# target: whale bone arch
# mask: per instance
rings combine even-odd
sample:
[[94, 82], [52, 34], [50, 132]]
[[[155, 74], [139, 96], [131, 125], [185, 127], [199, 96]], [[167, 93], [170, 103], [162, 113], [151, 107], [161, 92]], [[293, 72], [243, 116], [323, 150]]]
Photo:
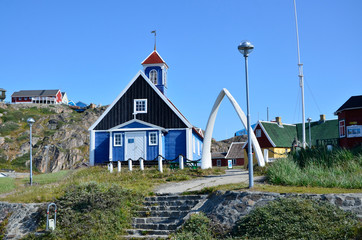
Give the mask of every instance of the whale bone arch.
[[[226, 88], [223, 88], [219, 94], [214, 104], [207, 123], [204, 139], [202, 151], [201, 168], [203, 169], [212, 168], [211, 151], [211, 142], [214, 125], [218, 110], [223, 99], [225, 95], [227, 96], [233, 106], [245, 128], [247, 128], [247, 119], [244, 113], [234, 98]], [[252, 142], [252, 146], [258, 162], [258, 165], [263, 167], [265, 164], [261, 149], [259, 144], [253, 131], [250, 131], [250, 137]]]

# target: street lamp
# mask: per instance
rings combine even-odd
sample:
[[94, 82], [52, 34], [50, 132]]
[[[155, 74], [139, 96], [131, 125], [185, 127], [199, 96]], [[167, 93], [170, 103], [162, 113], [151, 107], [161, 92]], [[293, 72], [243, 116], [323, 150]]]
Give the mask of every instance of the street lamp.
[[30, 185], [32, 185], [32, 158], [32, 126], [35, 122], [36, 121], [32, 118], [28, 118], [27, 121], [28, 125], [29, 123], [30, 129]]
[[253, 165], [252, 150], [250, 134], [251, 132], [250, 112], [249, 105], [249, 93], [248, 72], [248, 55], [253, 51], [254, 47], [250, 42], [251, 41], [244, 41], [239, 44], [238, 49], [245, 59], [245, 66], [246, 82], [246, 86], [247, 106], [247, 126], [248, 146], [248, 154], [249, 174], [249, 188], [252, 188], [254, 184], [253, 179]]
[[309, 148], [313, 147], [312, 146], [311, 139], [311, 123], [312, 119], [309, 117], [307, 120], [309, 124]]

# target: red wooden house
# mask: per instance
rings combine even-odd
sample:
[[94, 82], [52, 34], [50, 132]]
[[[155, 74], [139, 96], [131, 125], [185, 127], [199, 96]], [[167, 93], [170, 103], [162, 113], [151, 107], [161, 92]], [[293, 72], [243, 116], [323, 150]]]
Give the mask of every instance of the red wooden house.
[[46, 104], [57, 104], [62, 103], [62, 94], [60, 90], [56, 90], [23, 90], [16, 92], [12, 94], [11, 98], [12, 103], [25, 103]]
[[339, 146], [346, 148], [352, 148], [358, 146], [362, 146], [362, 95], [357, 96], [353, 96], [348, 99], [335, 113], [335, 115], [338, 115], [339, 137]]

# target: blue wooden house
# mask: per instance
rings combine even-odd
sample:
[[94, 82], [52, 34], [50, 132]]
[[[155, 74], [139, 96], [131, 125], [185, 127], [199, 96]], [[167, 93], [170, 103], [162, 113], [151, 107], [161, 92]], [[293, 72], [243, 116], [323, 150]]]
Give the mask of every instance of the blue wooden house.
[[130, 159], [135, 160], [142, 158], [146, 160], [154, 160], [157, 156], [162, 155], [165, 159], [170, 160], [175, 159], [181, 154], [186, 158], [190, 160], [197, 160], [201, 158], [203, 136], [201, 131], [193, 126], [172, 103], [166, 96], [167, 84], [167, 74], [168, 66], [155, 49], [142, 63], [144, 70], [138, 72], [113, 102], [89, 129], [90, 133], [90, 165], [101, 164], [110, 161], [126, 161]]

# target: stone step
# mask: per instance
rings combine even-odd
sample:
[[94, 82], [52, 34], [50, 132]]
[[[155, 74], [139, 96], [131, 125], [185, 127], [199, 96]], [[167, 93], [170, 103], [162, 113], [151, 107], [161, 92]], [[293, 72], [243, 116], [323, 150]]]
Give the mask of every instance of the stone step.
[[190, 205], [178, 206], [168, 206], [164, 205], [162, 206], [145, 206], [142, 208], [146, 211], [188, 211], [192, 209], [194, 207]]
[[165, 201], [182, 200], [199, 200], [203, 198], [207, 197], [207, 195], [167, 195], [165, 196], [157, 196], [147, 197], [146, 196], [145, 201]]
[[133, 227], [137, 229], [150, 230], [176, 230], [176, 229], [178, 225], [176, 224], [170, 224], [164, 223], [166, 224], [160, 223], [141, 223], [139, 224], [132, 224]]
[[171, 234], [171, 231], [167, 230], [154, 230], [136, 229], [127, 229], [126, 231], [129, 235], [138, 236], [167, 236]]
[[149, 201], [143, 202], [143, 205], [146, 206], [177, 206], [192, 205], [192, 206], [196, 205], [199, 201], [200, 200], [174, 200], [172, 201]]
[[137, 212], [137, 216], [142, 217], [163, 217], [176, 218], [180, 218], [186, 216], [189, 211], [159, 211], [153, 210], [155, 211], [139, 211]]
[[179, 218], [163, 217], [145, 217], [141, 218], [133, 218], [132, 220], [134, 224], [151, 223], [159, 223], [176, 224], [177, 219]]

